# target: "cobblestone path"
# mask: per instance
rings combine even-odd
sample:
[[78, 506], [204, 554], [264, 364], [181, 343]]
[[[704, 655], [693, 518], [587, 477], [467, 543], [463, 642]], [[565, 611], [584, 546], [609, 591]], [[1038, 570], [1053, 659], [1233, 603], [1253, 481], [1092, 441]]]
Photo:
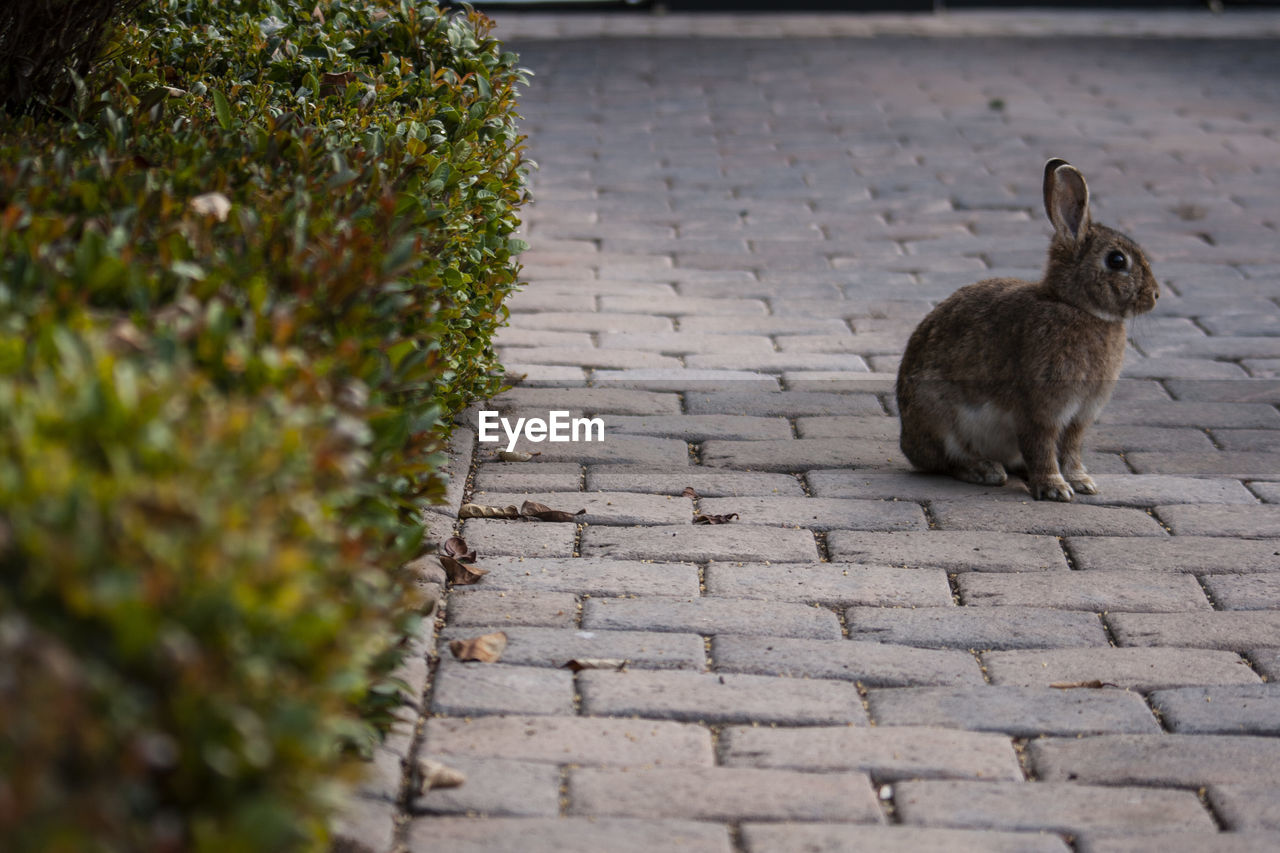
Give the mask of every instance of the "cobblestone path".
[[[530, 155], [541, 164], [526, 220], [528, 289], [515, 297], [498, 345], [519, 386], [482, 407], [545, 419], [551, 409], [604, 418], [604, 442], [519, 444], [537, 460], [505, 463], [464, 429], [455, 444], [461, 470], [474, 463], [466, 498], [495, 506], [535, 500], [583, 515], [578, 525], [468, 519], [460, 530], [490, 573], [477, 585], [450, 590], [423, 722], [409, 747], [467, 773], [467, 785], [416, 798], [398, 831], [411, 850], [474, 851], [1162, 851], [1280, 850], [1280, 280], [1280, 41], [1071, 36], [927, 38], [525, 37], [516, 23], [508, 43], [537, 74], [523, 99]], [[1089, 178], [1096, 219], [1128, 231], [1147, 251], [1164, 290], [1157, 310], [1133, 323], [1123, 382], [1091, 434], [1087, 461], [1102, 493], [1067, 504], [1032, 502], [1020, 481], [999, 490], [911, 473], [898, 448], [892, 380], [909, 331], [932, 305], [961, 285], [996, 274], [1038, 278], [1047, 244], [1039, 172], [1048, 156], [1066, 157]], [[503, 629], [510, 641], [500, 663], [458, 663], [446, 641]], [[570, 659], [626, 659], [626, 668], [570, 670]], [[694, 513], [738, 515], [728, 525], [692, 525]], [[432, 520], [447, 535], [453, 515]]]

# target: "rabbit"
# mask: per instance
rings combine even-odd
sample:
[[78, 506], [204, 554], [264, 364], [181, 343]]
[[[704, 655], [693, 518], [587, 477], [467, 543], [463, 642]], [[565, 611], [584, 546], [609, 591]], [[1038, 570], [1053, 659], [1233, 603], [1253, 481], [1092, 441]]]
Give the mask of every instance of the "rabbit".
[[1021, 471], [1035, 500], [1071, 501], [1075, 494], [1098, 493], [1082, 461], [1083, 436], [1108, 400], [1120, 373], [1126, 342], [1126, 320], [1154, 308], [1160, 290], [1141, 248], [1124, 234], [1091, 221], [1088, 188], [1081, 171], [1057, 157], [1045, 164], [1043, 186], [1045, 209], [1054, 228], [1042, 281], [1033, 282], [1007, 278], [988, 279], [963, 287], [937, 305], [913, 331], [897, 374], [896, 393], [901, 420], [900, 448], [913, 466], [924, 471], [945, 473], [970, 483], [1003, 486], [1010, 470]]

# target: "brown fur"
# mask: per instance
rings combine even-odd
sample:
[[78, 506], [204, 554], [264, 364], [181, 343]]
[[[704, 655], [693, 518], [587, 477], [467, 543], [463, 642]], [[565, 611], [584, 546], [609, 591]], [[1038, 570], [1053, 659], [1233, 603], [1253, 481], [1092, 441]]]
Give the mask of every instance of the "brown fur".
[[[978, 483], [1003, 485], [1009, 468], [1024, 468], [1030, 490], [1035, 499], [1071, 500], [1074, 492], [1097, 493], [1081, 459], [1083, 435], [1108, 399], [1121, 370], [1126, 339], [1125, 319], [1153, 308], [1159, 288], [1139, 247], [1118, 231], [1090, 222], [1087, 187], [1081, 174], [1063, 160], [1050, 160], [1045, 169], [1045, 206], [1055, 229], [1042, 282], [994, 278], [961, 288], [933, 309], [913, 332], [900, 366], [897, 384], [902, 450], [915, 467]], [[1127, 270], [1108, 269], [1104, 260], [1117, 249], [1128, 258]]]

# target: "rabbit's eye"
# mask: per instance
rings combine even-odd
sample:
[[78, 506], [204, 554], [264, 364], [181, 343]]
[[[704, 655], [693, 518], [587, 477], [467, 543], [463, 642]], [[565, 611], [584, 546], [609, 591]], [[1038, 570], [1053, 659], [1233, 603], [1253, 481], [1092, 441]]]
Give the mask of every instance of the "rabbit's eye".
[[1126, 254], [1119, 250], [1112, 250], [1106, 256], [1104, 260], [1105, 265], [1109, 270], [1116, 271], [1122, 271], [1127, 269], [1129, 264], [1129, 260]]

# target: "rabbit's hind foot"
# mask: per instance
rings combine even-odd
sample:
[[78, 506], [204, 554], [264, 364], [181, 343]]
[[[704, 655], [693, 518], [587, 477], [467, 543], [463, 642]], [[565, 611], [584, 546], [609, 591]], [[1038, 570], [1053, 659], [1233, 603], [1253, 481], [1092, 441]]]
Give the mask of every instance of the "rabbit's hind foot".
[[1004, 466], [999, 462], [988, 460], [979, 460], [962, 467], [958, 467], [952, 472], [955, 477], [963, 481], [980, 485], [997, 486], [1003, 486], [1007, 482], [1008, 476]]

